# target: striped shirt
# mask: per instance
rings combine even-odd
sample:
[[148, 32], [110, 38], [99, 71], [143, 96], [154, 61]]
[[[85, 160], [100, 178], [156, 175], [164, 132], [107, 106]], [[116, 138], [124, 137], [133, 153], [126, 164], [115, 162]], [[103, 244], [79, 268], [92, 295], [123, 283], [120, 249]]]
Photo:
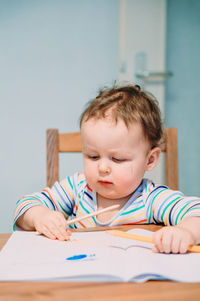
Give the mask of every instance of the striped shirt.
[[[85, 228], [99, 226], [108, 226], [134, 224], [147, 224], [151, 223], [169, 225], [177, 225], [182, 219], [193, 216], [200, 216], [200, 198], [194, 197], [186, 197], [179, 191], [174, 191], [165, 186], [155, 184], [147, 179], [143, 179], [143, 181], [124, 206], [113, 218], [106, 223], [100, 223], [96, 217], [92, 217], [75, 223], [69, 226], [72, 228]], [[40, 193], [36, 193], [22, 197], [17, 203], [14, 220], [14, 229], [17, 220], [22, 214], [32, 206], [43, 205], [53, 210], [63, 213], [66, 219], [71, 219], [81, 217], [97, 210], [97, 205], [96, 192], [87, 184], [84, 173], [77, 173], [72, 176], [66, 178], [60, 182], [56, 182], [52, 188], [46, 188]]]

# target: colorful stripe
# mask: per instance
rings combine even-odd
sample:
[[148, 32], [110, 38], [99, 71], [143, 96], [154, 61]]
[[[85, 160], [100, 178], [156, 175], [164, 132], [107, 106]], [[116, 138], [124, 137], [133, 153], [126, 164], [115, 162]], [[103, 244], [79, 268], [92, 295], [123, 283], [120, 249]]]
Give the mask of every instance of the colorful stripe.
[[[178, 191], [174, 191], [162, 185], [156, 185], [152, 182], [146, 179], [144, 179], [141, 184], [118, 214], [105, 224], [109, 226], [116, 225], [126, 225], [148, 223], [163, 223], [166, 225], [175, 225], [187, 216], [200, 216], [200, 199], [192, 197], [185, 197]], [[14, 219], [15, 223], [19, 217], [28, 209], [33, 206], [42, 205], [59, 212], [63, 213], [66, 219], [70, 216], [78, 218], [95, 211], [97, 207], [96, 198], [96, 192], [91, 189], [87, 183], [83, 173], [79, 174], [77, 172], [75, 175], [66, 178], [59, 183], [55, 183], [53, 187], [44, 189], [41, 193], [37, 193], [25, 196], [18, 201], [17, 202]], [[76, 223], [69, 228], [83, 228], [99, 226], [100, 225], [94, 216]]]

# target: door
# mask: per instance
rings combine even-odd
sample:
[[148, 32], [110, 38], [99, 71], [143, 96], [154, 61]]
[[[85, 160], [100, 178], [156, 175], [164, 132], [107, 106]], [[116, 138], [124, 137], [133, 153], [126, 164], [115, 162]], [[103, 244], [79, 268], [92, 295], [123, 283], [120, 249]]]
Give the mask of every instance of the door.
[[[120, 0], [120, 27], [119, 60], [119, 69], [118, 78], [120, 82], [125, 81], [129, 81], [138, 84], [148, 91], [155, 95], [159, 102], [162, 113], [164, 115], [164, 103], [165, 79], [172, 74], [165, 71], [165, 39], [166, 17], [166, 0]], [[152, 179], [157, 183], [164, 183], [163, 158], [161, 157], [160, 163], [150, 175], [144, 175]]]

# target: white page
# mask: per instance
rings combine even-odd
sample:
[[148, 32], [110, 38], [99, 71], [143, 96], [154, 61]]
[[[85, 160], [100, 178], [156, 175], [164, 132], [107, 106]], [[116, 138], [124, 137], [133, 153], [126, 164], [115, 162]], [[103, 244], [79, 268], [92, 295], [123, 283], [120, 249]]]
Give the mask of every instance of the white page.
[[[68, 242], [54, 241], [41, 236], [36, 236], [35, 233], [27, 232], [15, 232], [11, 237], [6, 245], [0, 254], [0, 280], [4, 281], [7, 280], [52, 280], [54, 281], [59, 280], [106, 281], [137, 281], [141, 282], [150, 279], [158, 279], [167, 278], [179, 281], [196, 282], [200, 282], [200, 254], [189, 253], [184, 255], [164, 254], [154, 254], [151, 250], [151, 245], [135, 241], [128, 239], [115, 237], [104, 232], [76, 232], [72, 234], [72, 241]], [[139, 229], [128, 231], [143, 235], [152, 235], [152, 232]], [[70, 260], [65, 258], [73, 257], [75, 255], [83, 255], [87, 257], [78, 260]]]
[[[93, 280], [98, 279], [108, 280], [114, 277], [118, 277], [114, 280], [119, 281], [120, 276], [118, 267], [116, 264], [116, 259], [122, 251], [113, 249], [109, 247], [112, 241], [112, 236], [108, 235], [103, 232], [72, 233], [72, 241], [63, 242], [55, 240], [48, 239], [43, 236], [38, 236], [30, 232], [15, 232], [11, 237], [6, 245], [0, 254], [0, 280], [38, 280], [47, 279], [51, 280], [62, 279], [77, 277], [88, 277], [93, 276]], [[68, 258], [78, 255], [84, 255], [88, 256], [80, 260], [65, 260]]]
[[[92, 275], [94, 281], [100, 279], [104, 280], [123, 281], [123, 274], [127, 272], [123, 263], [127, 255], [125, 250], [130, 246], [132, 246], [135, 242], [125, 239], [118, 238], [103, 232], [88, 232], [72, 233], [72, 240], [68, 242], [55, 241], [48, 239], [43, 236], [38, 236], [31, 232], [20, 231], [13, 234], [6, 245], [3, 249], [0, 256], [0, 280], [23, 280], [62, 279], [77, 277], [78, 280], [82, 277], [88, 277]], [[87, 258], [76, 261], [66, 261], [66, 258], [81, 254], [86, 254]]]
[[[124, 272], [125, 281], [130, 281], [131, 277], [135, 279], [131, 279], [138, 282], [142, 282], [151, 279], [167, 279], [176, 281], [189, 282], [200, 282], [200, 254], [198, 253], [174, 254], [169, 254], [153, 253], [151, 250], [153, 244], [135, 241], [130, 239], [118, 238], [118, 248], [122, 248], [126, 249], [127, 255], [125, 258], [127, 268], [126, 271], [126, 276]], [[140, 235], [152, 237], [153, 233], [154, 232], [142, 229], [133, 229], [126, 232], [133, 233]], [[135, 270], [139, 273], [136, 275]]]

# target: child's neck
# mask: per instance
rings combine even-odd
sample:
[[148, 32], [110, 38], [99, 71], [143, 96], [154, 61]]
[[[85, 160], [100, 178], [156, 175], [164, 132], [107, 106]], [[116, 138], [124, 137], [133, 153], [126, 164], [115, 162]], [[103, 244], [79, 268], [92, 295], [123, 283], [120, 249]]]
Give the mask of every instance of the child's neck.
[[122, 199], [115, 199], [117, 200], [103, 198], [102, 196], [97, 194], [97, 206], [98, 210], [103, 209], [116, 204], [119, 204], [120, 206], [119, 208], [114, 210], [102, 213], [98, 215], [97, 216], [98, 221], [102, 223], [105, 223], [112, 219], [123, 207], [126, 204], [130, 197], [130, 195], [125, 197]]

